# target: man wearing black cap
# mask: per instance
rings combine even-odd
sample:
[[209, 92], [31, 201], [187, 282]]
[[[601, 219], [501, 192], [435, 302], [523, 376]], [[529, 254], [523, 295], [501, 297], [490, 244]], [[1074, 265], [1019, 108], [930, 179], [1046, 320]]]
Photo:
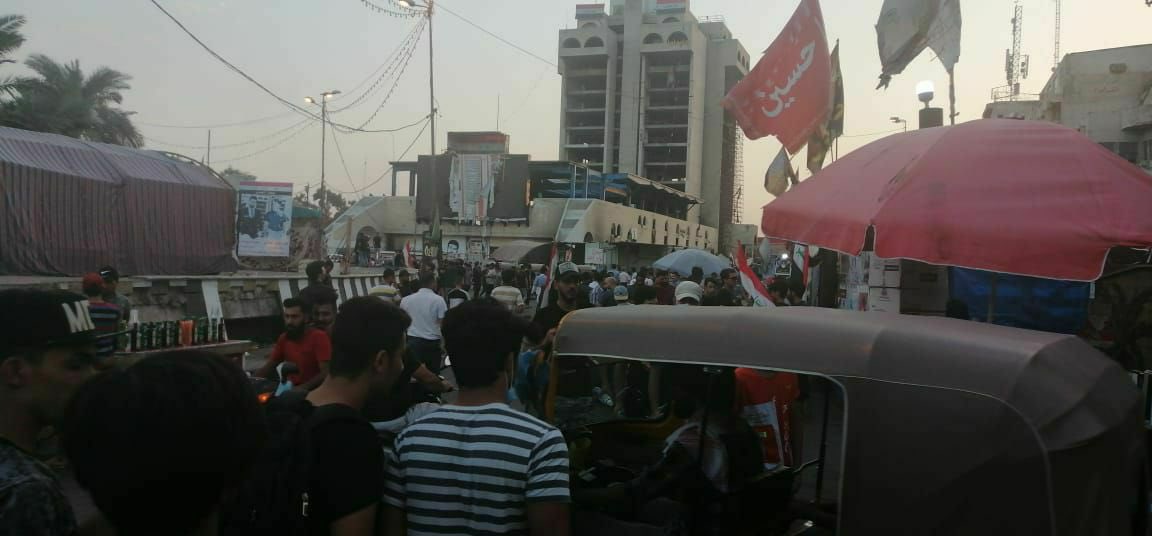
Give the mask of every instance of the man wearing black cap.
[[0, 290], [0, 534], [74, 535], [77, 529], [75, 517], [54, 473], [33, 455], [36, 439], [42, 430], [57, 423], [62, 416], [75, 390], [93, 374], [95, 345], [100, 338], [117, 334], [98, 335], [84, 297], [69, 292], [32, 289]]
[[551, 286], [556, 291], [557, 299], [537, 312], [532, 322], [538, 329], [540, 334], [547, 334], [546, 342], [550, 341], [550, 331], [556, 328], [567, 313], [582, 308], [580, 298], [581, 290], [579, 269], [574, 263], [566, 262], [558, 264], [556, 271], [556, 279]]

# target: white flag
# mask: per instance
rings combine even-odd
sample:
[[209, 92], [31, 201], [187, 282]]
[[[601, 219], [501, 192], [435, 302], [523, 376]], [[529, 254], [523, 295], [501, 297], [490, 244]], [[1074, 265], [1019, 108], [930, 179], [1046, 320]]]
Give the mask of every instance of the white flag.
[[960, 56], [961, 16], [959, 0], [885, 0], [876, 26], [882, 70], [879, 87], [886, 87], [892, 76], [898, 74], [926, 48], [931, 48], [947, 71], [951, 73]]
[[793, 179], [795, 173], [793, 169], [786, 149], [782, 147], [778, 154], [770, 165], [765, 175], [765, 189], [772, 195], [778, 197], [787, 191], [790, 182], [795, 183]]

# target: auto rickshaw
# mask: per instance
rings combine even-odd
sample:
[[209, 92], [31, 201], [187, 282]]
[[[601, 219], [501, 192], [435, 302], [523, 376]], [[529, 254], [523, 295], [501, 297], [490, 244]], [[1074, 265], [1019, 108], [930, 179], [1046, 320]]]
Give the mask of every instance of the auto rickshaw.
[[[581, 423], [564, 422], [556, 401], [565, 395], [565, 370], [644, 363], [756, 368], [819, 376], [838, 386], [844, 398], [843, 411], [841, 478], [826, 491], [833, 501], [819, 504], [827, 530], [842, 535], [945, 534], [1004, 534], [1117, 535], [1144, 534], [1148, 509], [1144, 426], [1139, 395], [1129, 375], [1120, 366], [1076, 337], [952, 319], [799, 307], [769, 309], [635, 306], [582, 310], [568, 315], [559, 327], [549, 368], [550, 384], [544, 403], [545, 418], [558, 423], [569, 439], [574, 483], [593, 460], [661, 438], [677, 426], [674, 417], [627, 418], [607, 406], [580, 410], [611, 415]], [[772, 514], [767, 505], [740, 513], [750, 519]], [[596, 374], [608, 383], [619, 373]], [[821, 517], [792, 512], [799, 520]]]

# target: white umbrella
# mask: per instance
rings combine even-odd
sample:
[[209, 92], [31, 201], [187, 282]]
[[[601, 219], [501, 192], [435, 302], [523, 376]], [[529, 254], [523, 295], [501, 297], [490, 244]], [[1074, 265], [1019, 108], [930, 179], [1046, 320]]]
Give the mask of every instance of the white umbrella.
[[732, 267], [732, 263], [727, 259], [699, 249], [683, 249], [669, 254], [653, 263], [655, 269], [672, 271], [685, 276], [691, 275], [693, 267], [700, 267], [706, 275], [720, 272], [724, 269]]

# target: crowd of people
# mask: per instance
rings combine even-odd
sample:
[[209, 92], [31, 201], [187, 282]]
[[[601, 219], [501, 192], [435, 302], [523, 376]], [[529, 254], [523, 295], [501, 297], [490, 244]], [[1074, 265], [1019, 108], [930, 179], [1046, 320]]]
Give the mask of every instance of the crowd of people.
[[[63, 291], [19, 289], [0, 293], [0, 534], [236, 535], [245, 534], [507, 534], [564, 535], [573, 527], [610, 527], [601, 508], [573, 510], [568, 447], [560, 429], [538, 418], [538, 398], [529, 394], [516, 409], [508, 402], [517, 393], [546, 391], [539, 374], [521, 374], [547, 357], [562, 317], [581, 308], [647, 305], [742, 305], [745, 300], [736, 272], [728, 270], [707, 278], [700, 269], [686, 276], [644, 269], [589, 272], [568, 261], [557, 266], [554, 279], [526, 267], [452, 265], [440, 270], [387, 270], [370, 295], [338, 303], [328, 265], [308, 266], [309, 286], [281, 303], [285, 328], [255, 376], [270, 377], [286, 362], [295, 365], [285, 379], [289, 389], [262, 406], [252, 387], [252, 375], [225, 358], [194, 350], [163, 352], [126, 368], [98, 369], [127, 307], [115, 292], [118, 276], [112, 268], [84, 278], [85, 297]], [[745, 427], [744, 441], [767, 437], [752, 413], [709, 414], [708, 400], [699, 400], [686, 425], [669, 438], [660, 477], [649, 473], [628, 489], [647, 502], [667, 478], [686, 478], [701, 444]], [[102, 514], [84, 527], [78, 523], [56, 473], [36, 455], [44, 431], [58, 431], [69, 468]], [[728, 398], [743, 397], [747, 408], [777, 404], [764, 390], [795, 390], [794, 378], [728, 373]], [[374, 423], [403, 417], [423, 395], [458, 391], [455, 401], [408, 423], [386, 450]], [[661, 367], [674, 399], [700, 397], [700, 368]], [[719, 493], [737, 487], [720, 478], [739, 460], [722, 456], [701, 466]], [[619, 380], [605, 372], [588, 392], [606, 406], [614, 405], [608, 386]], [[587, 504], [626, 499], [581, 492]], [[700, 424], [707, 414], [714, 424], [704, 441]], [[439, 375], [450, 359], [455, 384]], [[786, 463], [780, 451], [772, 463]]]

